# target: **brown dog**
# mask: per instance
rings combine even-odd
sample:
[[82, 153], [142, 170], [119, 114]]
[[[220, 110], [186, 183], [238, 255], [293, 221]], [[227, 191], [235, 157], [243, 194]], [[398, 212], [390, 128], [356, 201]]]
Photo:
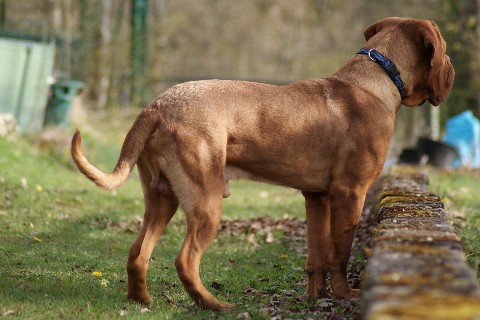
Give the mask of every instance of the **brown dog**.
[[[117, 165], [111, 174], [101, 172], [88, 162], [82, 153], [80, 134], [76, 132], [72, 141], [72, 156], [80, 171], [99, 186], [110, 190], [124, 183], [133, 167], [137, 164], [144, 194], [145, 214], [142, 230], [130, 250], [127, 267], [129, 300], [152, 303], [146, 287], [146, 274], [151, 253], [162, 232], [180, 205], [187, 214], [187, 235], [175, 263], [179, 277], [188, 293], [199, 306], [214, 310], [232, 308], [231, 304], [217, 300], [202, 284], [199, 276], [200, 258], [217, 231], [222, 208], [222, 196], [228, 196], [228, 180], [239, 178], [258, 180], [291, 187], [302, 191], [305, 198], [308, 230], [308, 257], [305, 270], [308, 276], [306, 295], [315, 298], [326, 294], [326, 272], [331, 273], [331, 286], [334, 296], [346, 299], [358, 296], [360, 291], [349, 288], [346, 273], [352, 239], [367, 191], [381, 171], [388, 149], [396, 114], [402, 104], [409, 106], [421, 105], [427, 100], [436, 105], [446, 98], [452, 86], [455, 71], [445, 53], [446, 45], [436, 25], [431, 21], [397, 18], [387, 18], [371, 25], [365, 31], [366, 51], [353, 57], [337, 72], [327, 78], [304, 80], [283, 86], [237, 81], [198, 81], [176, 85], [158, 97], [140, 113], [125, 139]], [[396, 69], [380, 65], [372, 48], [395, 63]], [[402, 86], [392, 80], [385, 68], [395, 75], [400, 73]]]

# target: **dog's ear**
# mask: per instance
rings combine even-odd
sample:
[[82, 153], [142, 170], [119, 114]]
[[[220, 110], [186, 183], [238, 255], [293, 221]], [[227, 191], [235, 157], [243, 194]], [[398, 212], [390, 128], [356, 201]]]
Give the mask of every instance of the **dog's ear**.
[[404, 20], [404, 19], [396, 17], [390, 17], [378, 21], [374, 23], [365, 29], [364, 34], [365, 40], [367, 41], [376, 34], [383, 30], [387, 28], [392, 27]]
[[430, 97], [429, 100], [433, 105], [437, 105], [447, 97], [453, 85], [454, 74], [454, 70], [449, 58], [446, 54], [446, 43], [441, 35], [439, 28], [432, 22], [423, 20], [419, 27], [420, 34], [423, 39], [424, 46], [427, 50], [427, 55], [426, 59], [429, 59], [430, 67], [431, 67], [428, 78], [427, 85]]
[[446, 46], [445, 42], [442, 37], [438, 28], [435, 23], [428, 21], [429, 22], [424, 22], [420, 25], [419, 30], [424, 42], [425, 47], [431, 52], [431, 61], [430, 63], [432, 67], [437, 66], [443, 63], [443, 55], [445, 54]]

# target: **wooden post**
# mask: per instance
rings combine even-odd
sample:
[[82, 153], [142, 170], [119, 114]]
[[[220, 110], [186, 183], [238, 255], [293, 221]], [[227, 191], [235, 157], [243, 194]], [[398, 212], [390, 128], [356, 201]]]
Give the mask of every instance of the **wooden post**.
[[0, 28], [4, 28], [5, 27], [6, 19], [6, 0], [0, 0]]
[[432, 105], [430, 105], [430, 138], [435, 141], [439, 141], [440, 139], [440, 111], [439, 107], [436, 107]]
[[100, 108], [104, 108], [107, 106], [109, 89], [110, 85], [110, 80], [109, 73], [111, 68], [110, 61], [111, 39], [110, 13], [111, 9], [111, 0], [102, 0], [102, 14], [100, 31], [100, 35], [99, 62], [99, 84], [97, 106]]
[[147, 80], [148, 44], [148, 30], [147, 26], [148, 18], [148, 0], [131, 0], [131, 66], [132, 70], [131, 85], [131, 94], [130, 101], [132, 105], [142, 107], [147, 103], [149, 98], [146, 88]]

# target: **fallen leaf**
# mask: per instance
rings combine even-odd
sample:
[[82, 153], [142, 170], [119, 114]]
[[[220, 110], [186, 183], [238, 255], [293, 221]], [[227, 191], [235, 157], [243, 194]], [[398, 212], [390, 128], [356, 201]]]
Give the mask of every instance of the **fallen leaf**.
[[267, 191], [262, 191], [259, 193], [259, 197], [262, 198], [267, 198], [269, 195]]
[[258, 245], [258, 244], [255, 239], [255, 234], [249, 234], [247, 238], [248, 243], [255, 247], [259, 246]]
[[28, 186], [28, 183], [26, 178], [24, 177], [22, 177], [20, 181], [21, 183], [22, 188], [25, 190], [27, 190]]
[[286, 297], [287, 296], [292, 296], [297, 294], [295, 290], [289, 289], [285, 289], [287, 290], [282, 290]]
[[252, 319], [252, 314], [249, 312], [244, 312], [242, 313], [241, 313], [237, 315], [237, 319], [243, 319], [248, 320]]
[[211, 287], [219, 291], [223, 290], [224, 289], [224, 285], [215, 281], [214, 280], [211, 284]]
[[270, 232], [268, 232], [265, 240], [266, 243], [273, 243], [275, 240], [273, 234]]
[[102, 287], [107, 288], [110, 282], [108, 280], [104, 279], [102, 279], [100, 283]]
[[372, 250], [373, 252], [372, 248], [368, 247], [366, 247], [365, 246], [364, 251], [366, 257], [370, 257], [372, 254]]
[[323, 299], [318, 300], [317, 305], [322, 308], [326, 308], [334, 306], [334, 301], [333, 303], [332, 299], [325, 298]]
[[262, 226], [261, 222], [257, 221], [255, 222], [253, 222], [250, 227], [252, 228], [250, 229], [258, 230], [262, 228]]
[[249, 296], [256, 295], [260, 292], [259, 291], [252, 287], [249, 287], [243, 291], [244, 294]]

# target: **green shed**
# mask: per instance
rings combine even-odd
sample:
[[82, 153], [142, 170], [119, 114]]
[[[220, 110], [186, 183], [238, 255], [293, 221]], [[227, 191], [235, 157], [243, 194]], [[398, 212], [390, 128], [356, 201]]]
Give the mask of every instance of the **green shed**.
[[19, 125], [23, 132], [37, 132], [42, 130], [44, 122], [50, 83], [51, 84], [54, 62], [55, 47], [53, 43], [49, 43], [5, 38], [0, 38], [0, 113], [10, 113], [14, 115]]

